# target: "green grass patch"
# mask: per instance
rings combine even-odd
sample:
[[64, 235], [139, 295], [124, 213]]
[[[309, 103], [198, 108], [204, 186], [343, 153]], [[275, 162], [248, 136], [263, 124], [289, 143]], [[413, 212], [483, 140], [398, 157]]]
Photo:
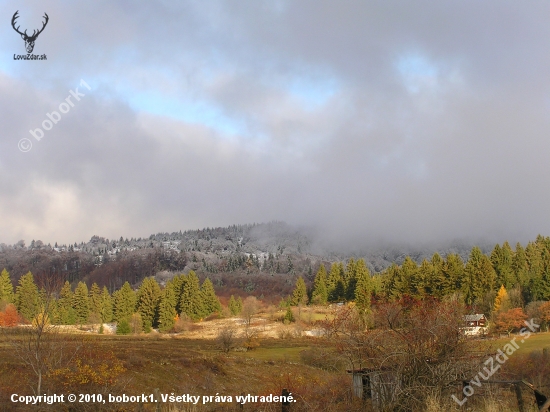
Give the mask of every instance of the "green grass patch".
[[[512, 335], [508, 338], [501, 338], [497, 339], [493, 342], [495, 349], [501, 348], [515, 338], [515, 342], [519, 345], [518, 353], [527, 354], [532, 352], [536, 350], [541, 350], [544, 348], [550, 348], [550, 332], [542, 332], [540, 333], [531, 334], [529, 338], [527, 339], [519, 335]], [[524, 342], [520, 342], [523, 338]]]

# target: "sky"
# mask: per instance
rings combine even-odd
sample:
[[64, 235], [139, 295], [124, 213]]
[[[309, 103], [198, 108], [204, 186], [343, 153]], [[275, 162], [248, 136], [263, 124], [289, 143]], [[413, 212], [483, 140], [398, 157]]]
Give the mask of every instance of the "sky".
[[[0, 11], [0, 243], [41, 240], [47, 243], [85, 241], [95, 234], [109, 238], [147, 236], [152, 233], [278, 220], [294, 225], [316, 227], [324, 237], [343, 242], [374, 244], [378, 242], [432, 242], [480, 238], [497, 241], [526, 241], [550, 233], [550, 2], [446, 1], [201, 0], [135, 2], [127, 0], [62, 1], [46, 0], [39, 2], [3, 0]], [[45, 12], [50, 19], [35, 41], [33, 54], [47, 56], [47, 60], [19, 60], [17, 56], [26, 54], [25, 43], [10, 23], [17, 10], [16, 26], [29, 34], [42, 27]]]

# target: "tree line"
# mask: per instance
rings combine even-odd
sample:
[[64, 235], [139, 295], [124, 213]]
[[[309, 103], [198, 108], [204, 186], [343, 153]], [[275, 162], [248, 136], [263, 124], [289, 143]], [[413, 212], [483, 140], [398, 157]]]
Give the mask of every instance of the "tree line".
[[473, 247], [465, 263], [459, 254], [451, 253], [444, 258], [437, 253], [418, 264], [408, 255], [401, 265], [393, 264], [382, 272], [372, 275], [366, 265], [363, 259], [332, 263], [328, 272], [324, 264], [320, 265], [312, 285], [308, 290], [303, 278], [299, 277], [294, 290], [288, 300], [289, 305], [297, 305], [309, 303], [318, 304], [353, 301], [361, 308], [370, 308], [371, 299], [386, 301], [395, 301], [407, 297], [418, 299], [432, 297], [440, 300], [448, 296], [459, 293], [465, 304], [487, 314], [492, 313], [499, 288], [505, 290], [511, 307], [524, 307], [530, 303], [550, 300], [550, 237], [544, 237], [539, 235], [535, 241], [528, 242], [525, 248], [518, 242], [514, 251], [507, 242], [496, 244], [489, 255], [484, 254], [479, 247]]
[[535, 241], [529, 242], [525, 248], [518, 242], [514, 251], [506, 241], [501, 245], [497, 244], [489, 255], [484, 255], [479, 247], [473, 247], [466, 263], [456, 254], [448, 254], [444, 260], [439, 254], [435, 253], [430, 260], [424, 260], [418, 265], [408, 256], [401, 266], [393, 265], [381, 273], [382, 291], [388, 298], [393, 299], [406, 295], [421, 297], [427, 295], [439, 298], [458, 292], [462, 294], [466, 305], [481, 305], [486, 301], [494, 299], [498, 290], [503, 286], [525, 304], [535, 301], [550, 301], [550, 237], [543, 237], [539, 235]]
[[140, 318], [141, 328], [146, 332], [155, 327], [164, 332], [171, 331], [180, 315], [194, 320], [198, 320], [222, 309], [211, 280], [206, 279], [201, 284], [195, 272], [175, 276], [162, 288], [153, 277], [146, 277], [137, 290], [132, 289], [130, 283], [126, 282], [111, 294], [105, 285], [102, 289], [94, 282], [90, 288], [82, 281], [73, 289], [67, 280], [58, 290], [51, 290], [50, 285], [38, 287], [31, 271], [20, 277], [15, 292], [8, 272], [4, 269], [0, 275], [0, 310], [10, 305], [14, 306], [24, 321], [31, 322], [39, 316], [47, 316], [53, 324], [66, 324], [105, 323], [114, 321], [118, 323], [129, 323], [131, 319]]

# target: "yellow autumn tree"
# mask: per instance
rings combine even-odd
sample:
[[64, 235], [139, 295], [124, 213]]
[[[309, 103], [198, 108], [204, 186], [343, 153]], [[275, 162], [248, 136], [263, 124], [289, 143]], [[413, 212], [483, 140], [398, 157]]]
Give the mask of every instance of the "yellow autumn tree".
[[497, 294], [494, 305], [494, 312], [497, 313], [503, 312], [509, 309], [509, 299], [508, 294], [504, 285], [502, 285]]

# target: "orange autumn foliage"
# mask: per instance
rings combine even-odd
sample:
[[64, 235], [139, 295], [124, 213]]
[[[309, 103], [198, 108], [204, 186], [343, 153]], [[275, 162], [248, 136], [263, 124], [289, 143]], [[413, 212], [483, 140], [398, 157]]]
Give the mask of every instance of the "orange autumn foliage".
[[0, 312], [0, 327], [13, 327], [18, 325], [20, 321], [20, 317], [14, 304], [9, 304], [5, 307], [4, 311]]
[[93, 344], [86, 347], [77, 354], [72, 360], [69, 365], [54, 370], [50, 373], [50, 377], [66, 390], [81, 390], [85, 388], [104, 388], [113, 386], [116, 382], [119, 376], [126, 370], [123, 365], [122, 361], [117, 358], [112, 351], [106, 351], [96, 345]]
[[513, 331], [517, 331], [525, 326], [523, 322], [527, 319], [527, 315], [524, 312], [522, 308], [514, 308], [500, 313], [497, 317], [495, 323], [496, 328], [498, 332], [504, 332], [509, 333]]

